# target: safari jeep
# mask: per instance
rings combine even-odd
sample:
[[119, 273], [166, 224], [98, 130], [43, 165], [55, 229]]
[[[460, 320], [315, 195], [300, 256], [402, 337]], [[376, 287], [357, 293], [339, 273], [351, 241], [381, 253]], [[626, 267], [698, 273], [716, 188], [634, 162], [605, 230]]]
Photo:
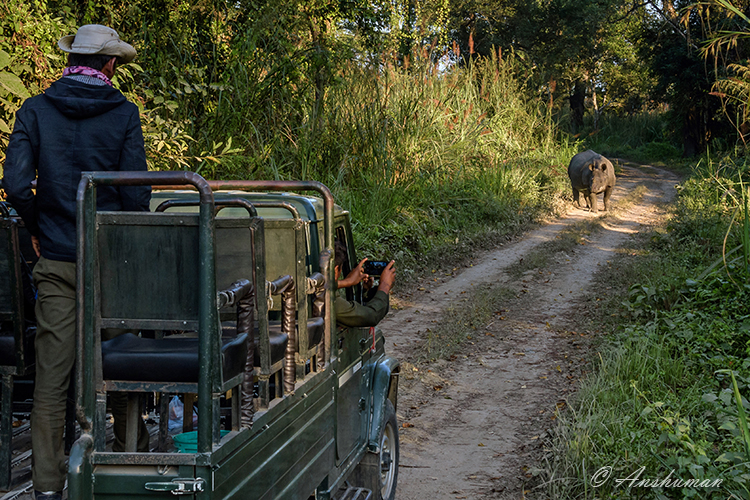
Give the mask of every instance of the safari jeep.
[[[397, 479], [399, 446], [396, 417], [398, 361], [385, 355], [383, 336], [379, 329], [338, 328], [333, 308], [334, 284], [332, 255], [335, 237], [347, 245], [349, 266], [356, 264], [348, 213], [336, 206], [329, 190], [318, 182], [208, 181], [190, 172], [84, 173], [78, 191], [78, 343], [76, 383], [76, 414], [82, 433], [71, 449], [68, 480], [69, 499], [170, 498], [175, 494], [200, 499], [394, 499]], [[96, 188], [103, 185], [153, 185], [151, 212], [97, 212]], [[128, 394], [128, 431], [124, 452], [114, 452], [107, 440], [107, 396], [111, 391]], [[158, 439], [148, 452], [137, 452], [136, 422], [148, 397], [160, 411]], [[197, 432], [191, 434], [192, 418], [184, 418], [182, 433], [171, 438], [167, 430], [168, 401], [176, 394], [184, 400], [187, 416], [197, 407]], [[129, 332], [105, 341], [111, 328]], [[181, 438], [193, 436], [192, 443], [178, 446]]]

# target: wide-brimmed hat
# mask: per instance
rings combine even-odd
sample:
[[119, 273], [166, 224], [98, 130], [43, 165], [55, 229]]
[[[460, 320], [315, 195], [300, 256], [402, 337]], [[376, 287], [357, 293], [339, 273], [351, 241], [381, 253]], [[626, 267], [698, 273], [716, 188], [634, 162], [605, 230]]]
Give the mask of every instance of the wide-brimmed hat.
[[89, 55], [108, 55], [117, 57], [120, 63], [126, 63], [132, 61], [136, 55], [135, 49], [130, 45], [122, 41], [116, 31], [111, 28], [101, 25], [92, 24], [82, 26], [78, 29], [76, 34], [62, 37], [58, 42], [58, 46], [64, 51], [70, 53]]

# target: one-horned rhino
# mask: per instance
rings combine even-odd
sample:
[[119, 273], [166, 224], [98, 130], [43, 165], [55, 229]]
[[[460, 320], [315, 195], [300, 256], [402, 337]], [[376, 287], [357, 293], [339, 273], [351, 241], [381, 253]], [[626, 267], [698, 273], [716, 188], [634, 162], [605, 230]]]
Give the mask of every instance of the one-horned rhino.
[[580, 208], [579, 193], [582, 193], [591, 212], [597, 213], [597, 194], [603, 193], [604, 210], [609, 210], [609, 199], [615, 185], [616, 179], [613, 165], [608, 159], [591, 150], [588, 150], [577, 154], [571, 159], [568, 169], [568, 175], [571, 181], [574, 201]]

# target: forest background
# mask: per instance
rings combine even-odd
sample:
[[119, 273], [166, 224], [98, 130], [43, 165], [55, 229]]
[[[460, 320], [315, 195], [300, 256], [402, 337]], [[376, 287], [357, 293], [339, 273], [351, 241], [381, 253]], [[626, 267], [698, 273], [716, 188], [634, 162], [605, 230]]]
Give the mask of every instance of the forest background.
[[719, 31], [740, 26], [745, 22], [720, 2], [692, 7], [682, 1], [556, 0], [545, 2], [470, 0], [276, 0], [272, 1], [172, 0], [3, 0], [0, 4], [0, 164], [15, 114], [23, 99], [40, 92], [60, 75], [66, 59], [55, 42], [84, 23], [108, 24], [139, 51], [135, 62], [120, 68], [115, 84], [140, 106], [150, 169], [191, 169], [208, 178], [316, 179], [329, 185], [356, 222], [357, 244], [369, 258], [397, 257], [405, 271], [422, 267], [442, 253], [471, 248], [480, 236], [512, 233], [528, 222], [554, 210], [565, 188], [567, 162], [576, 151], [589, 146], [601, 153], [659, 160], [702, 153], [709, 145], [726, 151], [740, 142], [746, 107], [718, 97], [712, 86], [744, 58], [743, 43], [730, 44], [732, 49], [712, 52], [720, 59], [706, 59], [704, 42]]
[[[639, 242], [637, 263], [620, 263], [618, 273], [604, 277], [612, 293], [596, 301], [592, 319], [616, 334], [600, 339], [600, 365], [580, 383], [579, 396], [560, 417], [547, 466], [533, 473], [549, 498], [628, 498], [629, 490], [592, 490], [590, 477], [600, 466], [615, 464], [623, 470], [674, 470], [683, 478], [725, 478], [725, 486], [707, 493], [718, 498], [750, 498], [750, 434], [745, 416], [750, 375], [750, 219], [746, 146], [750, 89], [748, 1], [614, 0], [105, 0], [0, 0], [0, 166], [17, 110], [25, 98], [40, 93], [61, 74], [66, 60], [56, 41], [87, 22], [110, 25], [139, 52], [135, 62], [119, 67], [114, 84], [140, 107], [150, 169], [194, 171], [210, 179], [297, 179], [322, 181], [331, 188], [338, 203], [353, 214], [355, 241], [362, 257], [397, 259], [401, 282], [409, 282], [511, 236], [571, 202], [566, 167], [573, 154], [589, 147], [602, 154], [677, 168], [685, 177], [667, 223]], [[706, 489], [651, 489], [643, 498], [706, 497]]]

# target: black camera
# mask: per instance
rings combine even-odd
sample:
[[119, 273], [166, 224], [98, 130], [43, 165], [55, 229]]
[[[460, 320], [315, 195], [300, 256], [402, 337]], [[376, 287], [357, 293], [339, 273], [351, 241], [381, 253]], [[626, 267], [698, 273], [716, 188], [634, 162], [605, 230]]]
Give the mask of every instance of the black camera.
[[364, 264], [363, 269], [364, 273], [373, 276], [380, 276], [389, 263], [388, 261], [375, 261], [367, 260]]

